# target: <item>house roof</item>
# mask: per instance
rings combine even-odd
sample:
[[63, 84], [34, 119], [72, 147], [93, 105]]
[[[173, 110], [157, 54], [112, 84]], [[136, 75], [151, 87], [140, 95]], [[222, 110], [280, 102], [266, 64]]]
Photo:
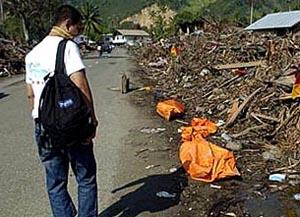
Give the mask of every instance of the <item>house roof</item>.
[[148, 33], [143, 30], [126, 29], [117, 29], [116, 31], [120, 33], [125, 36], [143, 36], [147, 37], [150, 36]]
[[300, 10], [295, 10], [297, 11], [283, 12], [269, 14], [260, 19], [247, 27], [245, 30], [258, 30], [271, 29], [286, 28], [290, 28], [294, 26], [299, 23], [300, 23]]

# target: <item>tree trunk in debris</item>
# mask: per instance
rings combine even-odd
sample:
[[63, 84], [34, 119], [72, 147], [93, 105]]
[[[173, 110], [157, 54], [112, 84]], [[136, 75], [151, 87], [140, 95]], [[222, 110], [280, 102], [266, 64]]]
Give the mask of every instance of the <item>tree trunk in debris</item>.
[[251, 0], [251, 9], [250, 20], [250, 24], [254, 23], [253, 22], [253, 10], [254, 4], [254, 0]]
[[24, 37], [26, 42], [30, 41], [29, 40], [29, 36], [28, 29], [26, 23], [26, 18], [25, 20], [24, 16], [21, 16], [22, 25]]
[[4, 20], [4, 16], [3, 5], [3, 1], [5, 0], [0, 0], [0, 23], [3, 24]]

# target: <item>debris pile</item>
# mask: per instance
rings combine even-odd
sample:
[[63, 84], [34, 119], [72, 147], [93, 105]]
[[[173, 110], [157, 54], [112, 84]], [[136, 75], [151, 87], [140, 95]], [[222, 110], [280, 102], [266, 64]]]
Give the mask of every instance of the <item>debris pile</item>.
[[10, 40], [4, 38], [0, 38], [0, 77], [12, 76], [12, 75], [16, 74], [20, 74], [25, 72], [25, 63], [24, 59], [27, 52], [29, 51], [30, 47], [24, 45], [19, 43], [18, 41]]
[[[199, 37], [187, 36], [175, 39], [169, 42], [160, 42], [144, 47], [136, 53], [141, 69], [141, 75], [146, 77], [155, 83], [155, 88], [166, 98], [177, 98], [187, 106], [187, 119], [194, 117], [206, 117], [217, 121], [223, 119], [226, 123], [224, 129], [235, 139], [245, 139], [252, 144], [277, 144], [290, 150], [299, 151], [300, 109], [297, 100], [292, 100], [290, 95], [295, 77], [293, 73], [299, 69], [300, 61], [300, 43], [292, 40], [289, 36], [281, 37], [270, 34], [253, 34], [234, 28], [226, 28], [227, 33], [210, 31]], [[179, 47], [180, 55], [176, 57], [170, 56], [170, 44], [175, 44]]]
[[[249, 33], [239, 28], [227, 26], [224, 28], [212, 26], [203, 32], [202, 36], [181, 36], [160, 41], [132, 51], [136, 57], [139, 65], [137, 73], [153, 86], [154, 97], [159, 100], [174, 99], [184, 104], [185, 108], [185, 116], [181, 123], [189, 122], [196, 117], [209, 119], [217, 123], [220, 130], [208, 141], [222, 146], [234, 152], [237, 162], [237, 166], [243, 179], [243, 183], [233, 182], [221, 182], [219, 188], [227, 190], [207, 191], [205, 186], [193, 184], [189, 194], [184, 202], [184, 206], [190, 207], [187, 211], [191, 217], [195, 207], [193, 201], [199, 201], [195, 215], [201, 216], [198, 212], [212, 208], [213, 212], [207, 212], [204, 216], [223, 216], [219, 213], [229, 213], [233, 216], [245, 216], [241, 205], [248, 197], [255, 198], [259, 194], [262, 198], [270, 192], [282, 192], [289, 186], [299, 185], [299, 178], [290, 179], [300, 173], [300, 114], [299, 97], [292, 96], [293, 87], [300, 72], [300, 41], [293, 40], [293, 35], [278, 36], [271, 33]], [[275, 184], [267, 178], [274, 174], [282, 174], [287, 177], [282, 183]], [[195, 194], [199, 188], [197, 196], [191, 200], [187, 198]], [[175, 46], [179, 51], [175, 54], [171, 50]], [[207, 192], [203, 198], [201, 196], [203, 192]], [[246, 198], [240, 198], [242, 194]]]

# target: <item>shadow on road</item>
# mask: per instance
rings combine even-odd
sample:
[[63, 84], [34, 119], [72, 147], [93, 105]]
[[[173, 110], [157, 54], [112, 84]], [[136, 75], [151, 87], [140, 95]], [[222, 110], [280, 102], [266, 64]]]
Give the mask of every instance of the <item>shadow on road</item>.
[[0, 92], [0, 99], [4, 98], [10, 95], [5, 93]]
[[96, 56], [87, 56], [83, 58], [86, 59], [106, 59], [104, 58], [115, 59], [128, 58], [130, 57], [125, 55], [123, 56], [117, 56], [115, 55], [109, 56], [104, 55], [100, 57]]
[[112, 193], [137, 185], [144, 184], [134, 191], [130, 192], [123, 196], [116, 202], [110, 206], [100, 213], [98, 217], [111, 217], [115, 216], [126, 217], [133, 217], [137, 216], [141, 213], [145, 212], [149, 212], [153, 213], [165, 210], [169, 208], [178, 204], [180, 200], [180, 196], [184, 188], [187, 186], [188, 182], [187, 177], [183, 168], [179, 168], [176, 172], [169, 174], [163, 174], [153, 175], [134, 181], [112, 191]]

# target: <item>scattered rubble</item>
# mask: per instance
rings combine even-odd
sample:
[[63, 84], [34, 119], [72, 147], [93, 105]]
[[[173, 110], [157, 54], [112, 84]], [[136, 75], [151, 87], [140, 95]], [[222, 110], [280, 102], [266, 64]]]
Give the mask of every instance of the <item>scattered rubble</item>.
[[[175, 125], [187, 123], [194, 117], [206, 118], [220, 123], [220, 130], [211, 140], [216, 143], [228, 148], [234, 151], [243, 182], [226, 181], [220, 183], [221, 189], [217, 198], [198, 183], [191, 183], [190, 194], [183, 195], [183, 202], [189, 212], [198, 212], [202, 210], [214, 209], [216, 214], [211, 216], [224, 216], [228, 213], [236, 213], [236, 216], [244, 216], [247, 211], [243, 205], [246, 198], [254, 196], [264, 198], [267, 192], [273, 192], [273, 183], [268, 180], [269, 175], [276, 173], [286, 174], [288, 176], [300, 173], [300, 112], [299, 99], [293, 99], [291, 94], [295, 80], [295, 74], [300, 71], [300, 41], [294, 41], [291, 35], [277, 36], [270, 33], [249, 33], [240, 28], [228, 26], [212, 26], [207, 28], [201, 36], [182, 36], [173, 38], [147, 45], [137, 50], [132, 50], [138, 61], [138, 74], [153, 86], [154, 99], [160, 101], [171, 98], [182, 102], [185, 107], [185, 116]], [[289, 186], [299, 186], [299, 179], [292, 179], [285, 183], [279, 183], [276, 192], [288, 192]], [[170, 50], [174, 44], [179, 48], [180, 52], [178, 56], [171, 55]], [[197, 205], [193, 204], [193, 200], [198, 201]], [[206, 196], [202, 201], [202, 194]]]
[[[171, 39], [168, 46], [159, 42], [147, 46], [135, 52], [140, 66], [139, 74], [151, 80], [155, 85], [154, 89], [160, 92], [163, 98], [174, 98], [183, 102], [187, 109], [186, 120], [196, 116], [209, 118], [213, 120], [227, 120], [224, 127], [234, 139], [247, 139], [249, 148], [263, 143], [277, 145], [295, 156], [299, 156], [300, 113], [299, 102], [288, 97], [292, 91], [293, 79], [290, 79], [292, 73], [300, 67], [300, 43], [292, 40], [291, 36], [281, 37], [270, 34], [252, 34], [236, 28], [227, 28], [223, 31], [212, 27], [211, 31], [205, 32], [202, 37], [183, 36]], [[175, 44], [180, 47], [180, 55], [175, 58], [170, 55], [170, 44]], [[165, 64], [159, 68], [150, 66], [161, 62], [163, 59]], [[288, 75], [290, 80], [285, 79]]]

